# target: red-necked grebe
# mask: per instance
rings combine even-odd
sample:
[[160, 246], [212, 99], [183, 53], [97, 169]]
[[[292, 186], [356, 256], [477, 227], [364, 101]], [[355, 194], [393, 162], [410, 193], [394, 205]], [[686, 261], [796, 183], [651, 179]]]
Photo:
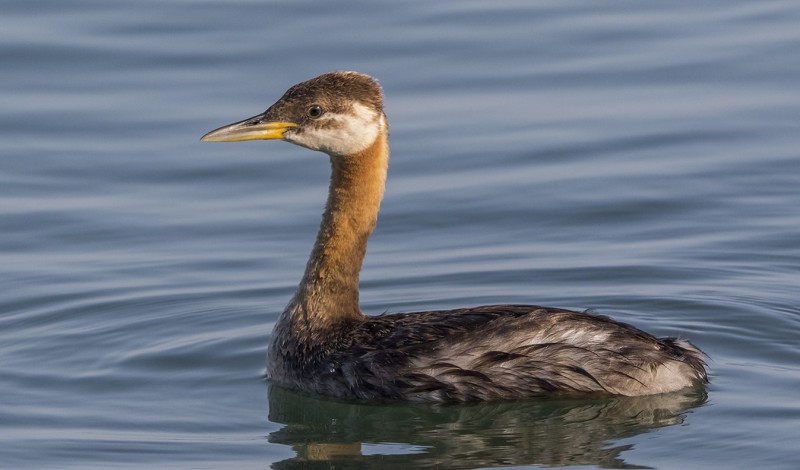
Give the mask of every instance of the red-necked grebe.
[[370, 234], [375, 227], [385, 184], [389, 157], [388, 128], [380, 85], [372, 77], [354, 72], [332, 72], [295, 85], [263, 114], [211, 131], [201, 140], [221, 142], [280, 139], [329, 154], [332, 172], [328, 199], [318, 236], [299, 287], [274, 327], [268, 354], [268, 374], [274, 383], [293, 389], [346, 399], [398, 399], [416, 401], [466, 401], [519, 398], [546, 395], [616, 394], [632, 396], [669, 392], [707, 381], [702, 352], [687, 341], [675, 338], [658, 338], [626, 324], [587, 313], [529, 305], [493, 305], [452, 310], [365, 316], [359, 308], [359, 275]]

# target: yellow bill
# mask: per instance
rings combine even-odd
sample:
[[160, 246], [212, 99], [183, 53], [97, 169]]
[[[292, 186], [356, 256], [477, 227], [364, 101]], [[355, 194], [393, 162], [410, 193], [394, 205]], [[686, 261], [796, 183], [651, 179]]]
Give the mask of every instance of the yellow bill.
[[233, 142], [255, 140], [267, 140], [282, 139], [286, 130], [298, 126], [298, 124], [290, 122], [270, 121], [264, 122], [260, 121], [261, 115], [218, 128], [209, 132], [202, 137], [200, 141], [213, 142]]

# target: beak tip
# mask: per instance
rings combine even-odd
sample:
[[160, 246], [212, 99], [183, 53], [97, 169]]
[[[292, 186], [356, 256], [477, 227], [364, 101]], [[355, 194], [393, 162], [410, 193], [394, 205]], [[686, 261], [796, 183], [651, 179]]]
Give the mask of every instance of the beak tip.
[[215, 130], [209, 132], [205, 134], [200, 138], [200, 142], [222, 142], [226, 141], [225, 139], [225, 135], [219, 132], [219, 130]]

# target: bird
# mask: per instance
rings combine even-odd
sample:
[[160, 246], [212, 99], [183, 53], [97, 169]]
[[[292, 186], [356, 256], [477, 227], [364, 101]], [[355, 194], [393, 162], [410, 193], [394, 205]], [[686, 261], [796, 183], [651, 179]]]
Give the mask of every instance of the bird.
[[281, 140], [328, 155], [331, 167], [329, 191], [318, 234], [298, 288], [274, 325], [267, 354], [267, 378], [274, 384], [292, 390], [348, 401], [468, 402], [556, 396], [641, 396], [673, 392], [708, 383], [704, 353], [689, 341], [675, 337], [658, 338], [635, 327], [592, 312], [528, 305], [493, 305], [408, 313], [363, 314], [359, 304], [359, 276], [371, 233], [375, 227], [385, 187], [389, 157], [388, 125], [382, 88], [375, 78], [352, 70], [326, 73], [292, 86], [262, 114], [212, 130], [200, 139], [209, 143], [257, 140]]

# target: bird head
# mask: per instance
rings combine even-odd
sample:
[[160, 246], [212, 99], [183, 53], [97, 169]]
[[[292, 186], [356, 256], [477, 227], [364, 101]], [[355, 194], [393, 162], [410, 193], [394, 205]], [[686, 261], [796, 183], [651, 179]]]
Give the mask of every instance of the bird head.
[[383, 108], [383, 94], [380, 86], [374, 78], [357, 72], [330, 72], [293, 86], [276, 102], [263, 113], [238, 122], [221, 127], [204, 135], [200, 140], [212, 142], [228, 142], [252, 140], [273, 140], [278, 139], [332, 155], [352, 155], [370, 146], [382, 132], [386, 132], [387, 124]]

